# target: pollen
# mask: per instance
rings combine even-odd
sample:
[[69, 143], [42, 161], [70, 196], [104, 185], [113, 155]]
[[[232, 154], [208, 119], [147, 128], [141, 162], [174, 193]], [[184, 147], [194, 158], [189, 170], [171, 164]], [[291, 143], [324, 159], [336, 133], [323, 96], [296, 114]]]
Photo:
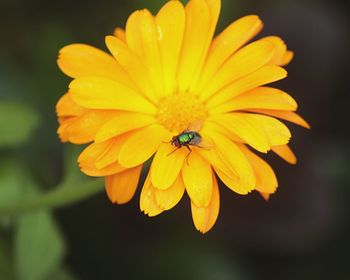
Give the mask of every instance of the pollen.
[[157, 120], [158, 122], [171, 132], [179, 133], [189, 128], [195, 124], [202, 123], [207, 116], [207, 110], [204, 104], [200, 101], [198, 97], [192, 94], [186, 93], [176, 94], [165, 97], [160, 100], [158, 105]]

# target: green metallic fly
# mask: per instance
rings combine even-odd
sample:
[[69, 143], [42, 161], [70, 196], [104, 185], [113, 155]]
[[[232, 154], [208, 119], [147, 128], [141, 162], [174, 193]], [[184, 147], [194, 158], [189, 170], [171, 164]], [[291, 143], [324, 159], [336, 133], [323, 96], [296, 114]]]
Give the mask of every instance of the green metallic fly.
[[183, 147], [185, 147], [190, 151], [187, 155], [187, 161], [188, 163], [188, 158], [192, 151], [191, 147], [189, 146], [194, 146], [205, 149], [209, 149], [209, 147], [213, 147], [212, 143], [208, 145], [203, 142], [205, 142], [209, 141], [204, 141], [202, 137], [197, 131], [201, 129], [202, 123], [200, 122], [194, 122], [190, 127], [179, 134], [175, 136], [173, 136], [171, 142], [170, 140], [171, 145], [175, 146], [176, 148], [172, 152], [168, 154], [168, 156], [170, 155], [179, 149]]
[[173, 153], [177, 150], [181, 148], [181, 147], [185, 147], [189, 150], [189, 154], [187, 155], [187, 159], [191, 153], [192, 151], [190, 147], [191, 145], [193, 146], [197, 146], [201, 143], [202, 139], [201, 135], [198, 132], [186, 130], [184, 131], [178, 135], [174, 136], [171, 141], [171, 144], [177, 148], [169, 154], [169, 155]]

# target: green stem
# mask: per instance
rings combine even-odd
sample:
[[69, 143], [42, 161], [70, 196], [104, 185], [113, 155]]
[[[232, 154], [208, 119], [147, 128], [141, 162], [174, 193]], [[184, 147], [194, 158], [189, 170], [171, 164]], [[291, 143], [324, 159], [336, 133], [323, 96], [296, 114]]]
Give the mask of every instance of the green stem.
[[0, 207], [0, 216], [15, 215], [23, 213], [32, 210], [51, 208], [61, 207], [87, 198], [99, 192], [104, 189], [104, 182], [100, 179], [92, 179], [81, 182], [75, 183], [64, 183], [58, 186], [53, 190], [45, 194], [40, 195], [24, 201], [10, 205]]

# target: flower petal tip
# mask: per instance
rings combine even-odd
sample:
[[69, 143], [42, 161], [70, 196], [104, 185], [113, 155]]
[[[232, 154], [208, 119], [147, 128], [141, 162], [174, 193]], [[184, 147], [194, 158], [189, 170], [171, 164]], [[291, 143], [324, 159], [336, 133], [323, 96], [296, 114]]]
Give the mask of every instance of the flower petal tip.
[[153, 218], [151, 217], [155, 217], [157, 216], [163, 212], [163, 210], [159, 209], [158, 210], [150, 211], [142, 210], [143, 213], [147, 216]]
[[305, 121], [304, 125], [304, 129], [305, 128], [310, 130], [312, 128], [310, 124], [309, 123]]
[[260, 192], [261, 197], [267, 202], [269, 202], [271, 194], [264, 193]]
[[202, 234], [204, 235], [205, 234], [209, 232], [214, 227], [215, 223], [211, 225], [202, 224], [204, 225], [200, 225], [196, 224], [198, 225], [195, 224], [196, 230]]
[[197, 229], [200, 233], [204, 235], [205, 234], [211, 230], [212, 229]]

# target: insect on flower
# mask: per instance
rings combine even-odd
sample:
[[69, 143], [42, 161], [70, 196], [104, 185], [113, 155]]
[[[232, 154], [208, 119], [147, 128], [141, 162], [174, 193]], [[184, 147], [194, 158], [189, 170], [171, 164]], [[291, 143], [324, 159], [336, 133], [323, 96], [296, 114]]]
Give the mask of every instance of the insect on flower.
[[192, 123], [188, 128], [177, 135], [172, 137], [172, 140], [170, 141], [171, 145], [175, 146], [176, 148], [171, 152], [167, 155], [169, 156], [179, 149], [183, 147], [185, 147], [190, 151], [187, 155], [187, 161], [188, 163], [188, 158], [192, 152], [192, 150], [189, 146], [194, 146], [205, 149], [208, 149], [214, 146], [213, 145], [212, 143], [209, 143], [208, 139], [204, 139], [198, 131], [200, 130], [203, 124], [204, 123], [200, 120], [196, 120], [198, 121]]
[[200, 134], [198, 132], [187, 130], [184, 131], [178, 135], [174, 136], [171, 141], [171, 144], [177, 148], [168, 155], [170, 155], [182, 147], [186, 147], [189, 151], [187, 158], [191, 154], [192, 150], [191, 151], [190, 145], [194, 145], [198, 146], [201, 142], [202, 138]]

